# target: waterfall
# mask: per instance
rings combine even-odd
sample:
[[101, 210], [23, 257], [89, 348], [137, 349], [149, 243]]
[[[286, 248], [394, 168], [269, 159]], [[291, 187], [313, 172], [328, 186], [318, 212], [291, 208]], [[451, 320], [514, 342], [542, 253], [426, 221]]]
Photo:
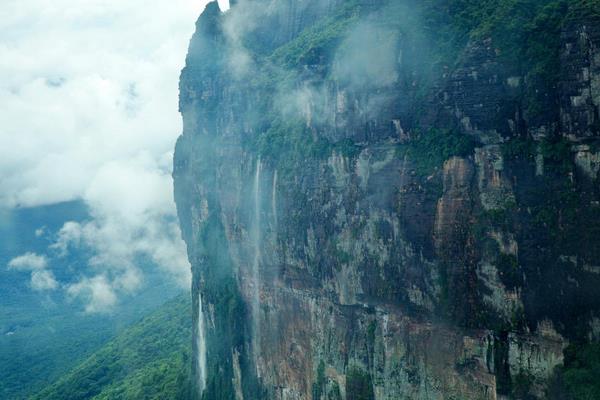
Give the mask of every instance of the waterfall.
[[278, 217], [277, 214], [277, 189], [278, 173], [276, 169], [274, 172], [273, 178], [272, 191], [272, 214], [274, 223], [275, 231], [277, 228]]
[[253, 304], [253, 323], [255, 350], [255, 354], [257, 354], [260, 347], [260, 324], [259, 320], [260, 302], [260, 276], [259, 269], [261, 258], [261, 192], [260, 194], [261, 188], [260, 182], [262, 165], [260, 158], [256, 162], [256, 168], [254, 180], [254, 230], [253, 235], [254, 259], [252, 267], [252, 277], [254, 285]]
[[197, 364], [198, 384], [199, 398], [201, 398], [206, 385], [206, 361], [207, 357], [205, 336], [204, 315], [203, 313], [202, 298], [199, 292], [198, 297], [198, 316], [196, 340], [197, 350]]

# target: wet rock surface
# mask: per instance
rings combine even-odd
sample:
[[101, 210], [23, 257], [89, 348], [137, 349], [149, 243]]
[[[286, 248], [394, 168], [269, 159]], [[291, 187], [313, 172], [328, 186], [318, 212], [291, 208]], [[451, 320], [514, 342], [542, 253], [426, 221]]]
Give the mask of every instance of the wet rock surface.
[[[385, 19], [399, 10], [381, 1], [357, 2], [348, 12], [339, 2], [281, 2], [239, 2], [223, 15], [213, 2], [200, 18], [181, 79], [180, 105], [185, 129], [177, 144], [174, 167], [175, 195], [184, 237], [193, 268], [195, 307], [202, 301], [206, 320], [207, 376], [205, 398], [267, 399], [498, 399], [521, 391], [534, 398], [545, 398], [548, 383], [569, 342], [591, 335], [600, 305], [598, 294], [599, 212], [596, 81], [598, 77], [596, 27], [579, 24], [564, 27], [557, 113], [529, 124], [517, 99], [525, 80], [504, 65], [491, 39], [466, 43], [456, 66], [419, 73], [417, 60], [407, 61], [421, 39]], [[238, 13], [250, 4], [260, 20], [269, 21], [272, 31], [257, 25], [236, 33]], [[374, 73], [354, 58], [356, 49], [370, 48], [387, 65]], [[245, 60], [245, 70], [231, 69], [231, 60]], [[331, 41], [317, 34], [342, 29]], [[340, 63], [358, 62], [358, 69], [346, 70]], [[316, 48], [296, 56], [309, 43], [317, 43]], [[292, 66], [278, 61], [294, 59]], [[251, 36], [251, 43], [237, 41]]]

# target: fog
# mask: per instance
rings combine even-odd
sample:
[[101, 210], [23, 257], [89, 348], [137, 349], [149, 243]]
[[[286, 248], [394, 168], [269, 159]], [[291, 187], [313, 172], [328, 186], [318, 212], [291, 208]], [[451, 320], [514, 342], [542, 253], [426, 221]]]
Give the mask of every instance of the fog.
[[[181, 131], [181, 120], [177, 109], [178, 79], [196, 20], [207, 0], [182, 0], [147, 3], [142, 1], [91, 0], [74, 4], [70, 1], [6, 0], [0, 6], [0, 72], [3, 77], [0, 87], [0, 183], [3, 189], [0, 195], [0, 207], [9, 209], [41, 206], [75, 200], [85, 201], [91, 217], [85, 222], [67, 222], [60, 232], [46, 232], [53, 240], [45, 254], [38, 255], [49, 260], [44, 270], [30, 273], [31, 287], [36, 290], [64, 290], [65, 295], [82, 300], [84, 309], [90, 312], [108, 311], [118, 303], [119, 294], [140, 289], [144, 282], [144, 272], [139, 259], [151, 260], [168, 278], [187, 288], [190, 282], [189, 266], [177, 224], [172, 194], [171, 172], [172, 156], [175, 140]], [[89, 252], [88, 269], [81, 272], [80, 281], [73, 284], [55, 281], [52, 268], [71, 249], [84, 248]], [[16, 258], [11, 265], [19, 265], [25, 259]]]

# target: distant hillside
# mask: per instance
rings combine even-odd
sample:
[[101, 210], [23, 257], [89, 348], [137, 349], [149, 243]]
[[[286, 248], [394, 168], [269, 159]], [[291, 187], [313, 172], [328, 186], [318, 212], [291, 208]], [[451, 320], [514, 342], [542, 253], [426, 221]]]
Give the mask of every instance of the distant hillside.
[[[10, 260], [27, 252], [45, 254], [61, 227], [68, 221], [82, 222], [91, 218], [84, 203], [76, 201], [47, 206], [9, 210], [0, 209], [0, 399], [18, 400], [26, 398], [51, 384], [84, 360], [118, 334], [145, 315], [149, 314], [183, 291], [175, 283], [164, 279], [164, 274], [156, 269], [151, 268], [145, 260], [140, 260], [140, 266], [145, 272], [143, 287], [136, 293], [124, 297], [112, 314], [85, 314], [81, 303], [70, 298], [61, 290], [39, 292], [31, 288], [29, 272], [6, 268]], [[90, 256], [85, 249], [72, 249], [68, 255], [51, 262], [52, 271], [60, 283], [73, 283], [89, 268], [87, 261]]]
[[182, 295], [168, 302], [153, 313], [124, 331], [78, 366], [32, 398], [42, 400], [64, 400], [93, 399], [97, 400], [136, 399], [188, 399], [191, 338], [191, 311], [189, 295]]

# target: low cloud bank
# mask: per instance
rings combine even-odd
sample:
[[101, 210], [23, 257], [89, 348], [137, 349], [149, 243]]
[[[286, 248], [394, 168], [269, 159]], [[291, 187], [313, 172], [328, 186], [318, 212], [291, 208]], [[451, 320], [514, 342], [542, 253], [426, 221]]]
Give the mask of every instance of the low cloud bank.
[[39, 255], [35, 253], [29, 252], [16, 257], [9, 261], [8, 265], [8, 269], [25, 272], [30, 272], [30, 286], [33, 290], [38, 291], [55, 290], [59, 286], [52, 271], [45, 269], [49, 266], [48, 258], [44, 255]]
[[[87, 312], [106, 312], [117, 304], [120, 293], [132, 293], [144, 284], [144, 272], [140, 265], [141, 258], [154, 264], [182, 286], [188, 286], [190, 279], [189, 267], [177, 224], [170, 177], [172, 153], [175, 141], [182, 129], [178, 109], [178, 79], [196, 20], [207, 0], [161, 0], [149, 6], [146, 1], [95, 0], [73, 5], [71, 1], [7, 0], [0, 5], [0, 74], [4, 77], [0, 83], [0, 184], [0, 208], [33, 207], [73, 200], [83, 200], [89, 208], [92, 219], [84, 223], [69, 222], [65, 224], [45, 255], [28, 253], [9, 261], [9, 269], [31, 272], [31, 287], [35, 290], [55, 290], [63, 287], [69, 296], [83, 300]], [[51, 269], [54, 258], [58, 262], [76, 248], [89, 251], [88, 268], [77, 283], [67, 284], [58, 283]]]

